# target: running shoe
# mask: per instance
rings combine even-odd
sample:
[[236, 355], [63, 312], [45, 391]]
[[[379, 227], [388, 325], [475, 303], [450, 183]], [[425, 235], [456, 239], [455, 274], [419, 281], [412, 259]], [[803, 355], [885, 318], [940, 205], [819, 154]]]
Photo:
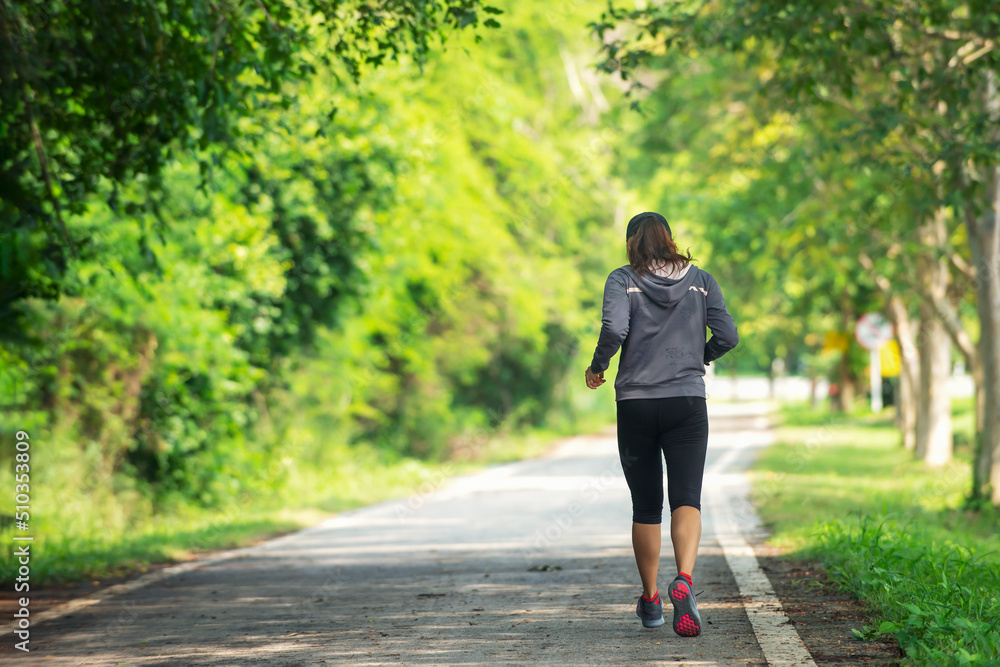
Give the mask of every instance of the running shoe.
[[697, 608], [695, 595], [686, 579], [678, 575], [668, 587], [668, 595], [674, 607], [673, 628], [676, 634], [686, 637], [695, 637], [701, 633], [701, 620]]
[[651, 628], [662, 626], [664, 622], [662, 611], [663, 605], [658, 592], [654, 596], [653, 600], [645, 600], [642, 594], [637, 601], [636, 614], [641, 620], [644, 627]]

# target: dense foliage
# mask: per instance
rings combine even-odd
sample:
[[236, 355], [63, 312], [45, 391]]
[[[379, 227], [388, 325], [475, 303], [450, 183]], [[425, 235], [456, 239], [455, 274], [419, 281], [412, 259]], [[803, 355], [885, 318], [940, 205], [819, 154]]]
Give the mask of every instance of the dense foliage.
[[[451, 37], [449, 51], [407, 58], [352, 79], [341, 64], [315, 60], [315, 74], [263, 95], [251, 114], [229, 116], [226, 132], [201, 143], [178, 139], [154, 173], [113, 174], [95, 169], [93, 182], [63, 214], [66, 233], [82, 251], [65, 255], [56, 290], [15, 299], [10, 338], [0, 344], [3, 396], [13, 398], [2, 427], [33, 429], [62, 463], [41, 472], [43, 507], [87, 505], [88, 499], [119, 497], [139, 508], [173, 502], [211, 504], [282, 488], [296, 469], [323, 467], [344, 444], [373, 445], [389, 457], [470, 458], [496, 430], [570, 420], [577, 400], [567, 384], [581, 341], [596, 332], [603, 279], [623, 259], [611, 224], [620, 189], [607, 173], [616, 137], [607, 128], [615, 114], [593, 115], [593, 100], [609, 106], [594, 76], [584, 71], [596, 45], [587, 37], [585, 6], [554, 20], [539, 3], [503, 15], [506, 29]], [[20, 234], [45, 232], [13, 218], [17, 248], [42, 248]], [[589, 87], [582, 98], [571, 90], [566, 67], [575, 68]], [[204, 124], [204, 117], [175, 118], [176, 122]]]
[[[143, 0], [84, 2], [73, 0], [0, 2], [0, 194], [0, 213], [5, 223], [0, 233], [0, 335], [14, 336], [18, 329], [7, 326], [21, 298], [36, 296], [52, 298], [73, 287], [65, 284], [69, 260], [100, 258], [87, 237], [75, 234], [66, 216], [82, 214], [94, 194], [104, 195], [117, 213], [127, 215], [160, 190], [162, 170], [175, 159], [195, 155], [206, 182], [219, 154], [235, 148], [249, 149], [245, 139], [256, 135], [239, 121], [287, 107], [294, 101], [295, 88], [284, 84], [300, 80], [325, 67], [356, 80], [365, 71], [410, 52], [421, 63], [449, 30], [479, 26], [496, 27], [499, 10], [475, 0], [383, 1], [377, 9], [359, 1], [295, 0], [265, 4], [195, 0], [180, 3]], [[147, 196], [127, 207], [119, 203], [117, 186], [142, 181]], [[337, 108], [331, 103], [324, 110], [332, 115]]]

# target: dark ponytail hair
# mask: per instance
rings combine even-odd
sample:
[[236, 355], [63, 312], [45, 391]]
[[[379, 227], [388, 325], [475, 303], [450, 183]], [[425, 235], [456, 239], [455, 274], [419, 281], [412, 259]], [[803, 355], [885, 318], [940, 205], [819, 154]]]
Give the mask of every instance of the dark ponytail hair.
[[629, 263], [635, 272], [639, 275], [650, 273], [653, 268], [665, 267], [670, 264], [674, 270], [679, 270], [694, 261], [688, 248], [687, 253], [680, 253], [675, 243], [664, 225], [656, 219], [650, 217], [640, 223], [634, 234], [627, 240], [626, 245]]

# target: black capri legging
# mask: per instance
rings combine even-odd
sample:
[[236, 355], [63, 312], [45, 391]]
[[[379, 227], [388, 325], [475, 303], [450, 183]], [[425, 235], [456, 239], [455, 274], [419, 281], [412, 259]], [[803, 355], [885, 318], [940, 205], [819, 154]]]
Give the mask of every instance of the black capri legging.
[[633, 519], [634, 523], [657, 524], [662, 522], [663, 486], [661, 450], [666, 461], [668, 499], [671, 512], [681, 506], [690, 506], [699, 509], [708, 438], [708, 421], [705, 397], [682, 396], [656, 399], [625, 399], [617, 402], [617, 430], [620, 459], [631, 495], [633, 507]]

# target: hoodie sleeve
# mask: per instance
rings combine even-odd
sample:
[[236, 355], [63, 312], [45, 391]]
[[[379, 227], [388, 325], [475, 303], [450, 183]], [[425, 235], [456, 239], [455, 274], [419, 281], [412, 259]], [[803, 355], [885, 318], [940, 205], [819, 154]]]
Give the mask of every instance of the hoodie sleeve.
[[630, 305], [626, 282], [621, 273], [616, 271], [609, 275], [605, 286], [603, 303], [602, 326], [598, 342], [591, 364], [591, 372], [600, 373], [608, 368], [612, 356], [617, 352], [629, 332], [630, 310]]
[[722, 292], [716, 280], [709, 273], [707, 304], [707, 318], [706, 322], [712, 333], [712, 338], [705, 343], [704, 356], [704, 363], [708, 363], [719, 358], [738, 345], [738, 332], [734, 320], [727, 310]]

